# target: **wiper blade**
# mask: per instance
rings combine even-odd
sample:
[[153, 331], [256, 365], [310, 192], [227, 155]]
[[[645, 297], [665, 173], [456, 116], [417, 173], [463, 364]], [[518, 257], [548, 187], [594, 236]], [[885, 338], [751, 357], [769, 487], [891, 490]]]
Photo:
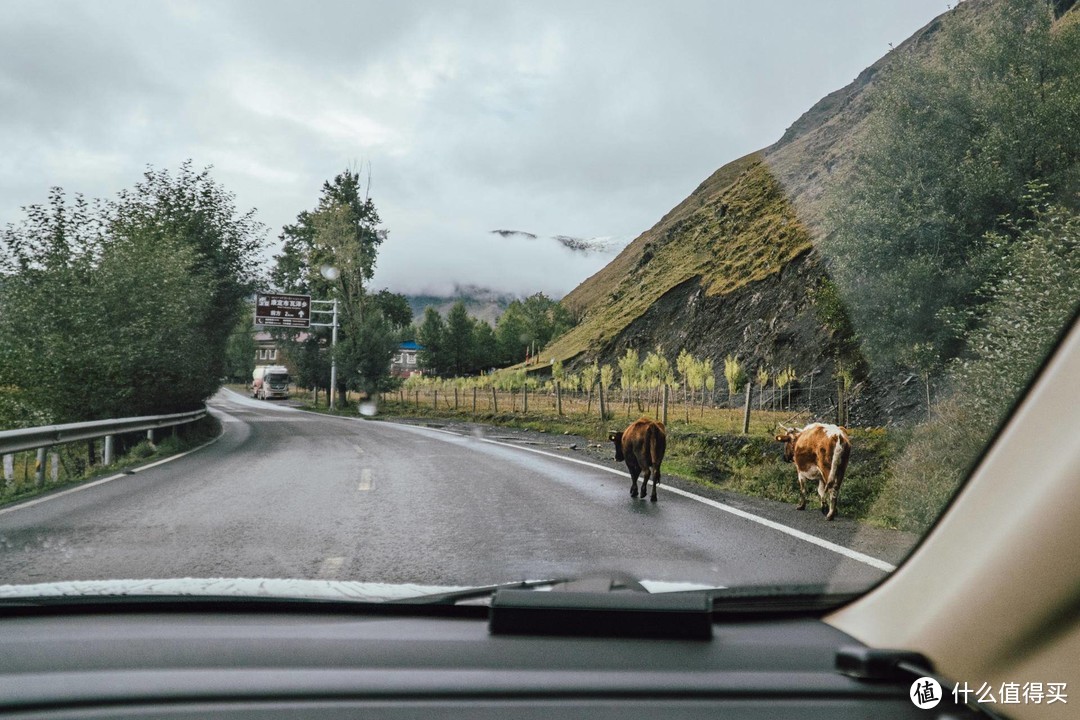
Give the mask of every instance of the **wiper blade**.
[[499, 589], [521, 589], [526, 590], [543, 587], [554, 586], [571, 581], [565, 578], [534, 580], [474, 587], [432, 594], [393, 600], [393, 604], [422, 605], [448, 605], [463, 604], [471, 600], [485, 599], [489, 600]]
[[630, 591], [644, 593], [650, 592], [636, 578], [622, 573], [602, 573], [576, 577], [567, 577], [542, 580], [533, 580], [474, 587], [403, 599], [393, 601], [398, 604], [465, 604], [472, 600], [485, 600], [482, 604], [487, 605], [496, 592], [502, 590], [534, 590], [540, 588], [549, 589], [553, 592], [586, 593], [600, 593]]

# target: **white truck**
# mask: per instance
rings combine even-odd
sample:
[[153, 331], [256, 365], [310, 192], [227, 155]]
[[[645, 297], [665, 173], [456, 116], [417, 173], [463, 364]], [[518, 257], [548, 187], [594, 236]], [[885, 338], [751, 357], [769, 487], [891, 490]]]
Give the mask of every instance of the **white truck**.
[[251, 386], [252, 397], [261, 399], [288, 398], [290, 379], [288, 370], [285, 366], [277, 365], [257, 365], [254, 370]]

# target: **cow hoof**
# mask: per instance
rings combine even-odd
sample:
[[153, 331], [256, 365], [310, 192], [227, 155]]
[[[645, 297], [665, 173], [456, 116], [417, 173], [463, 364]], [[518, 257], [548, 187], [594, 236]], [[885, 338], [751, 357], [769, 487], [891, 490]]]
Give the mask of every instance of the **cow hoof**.
[[[828, 510], [826, 506], [823, 506], [821, 509], [821, 513], [824, 515], [828, 515]], [[832, 517], [828, 518], [831, 519], [831, 518]]]
[[637, 492], [632, 490], [630, 493], [631, 498], [632, 498], [636, 499], [638, 496]]
[[657, 502], [657, 497], [658, 496], [654, 495], [650, 497], [651, 502]]
[[829, 521], [833, 521], [835, 517], [834, 515], [827, 515], [826, 518]]

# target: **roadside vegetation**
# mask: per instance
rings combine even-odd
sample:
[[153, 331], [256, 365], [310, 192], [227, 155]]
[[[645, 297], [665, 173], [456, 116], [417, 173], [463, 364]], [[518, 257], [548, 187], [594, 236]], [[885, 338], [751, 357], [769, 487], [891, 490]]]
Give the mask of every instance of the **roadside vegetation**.
[[23, 421], [63, 423], [197, 410], [221, 383], [227, 340], [256, 281], [256, 262], [264, 231], [250, 212], [237, 213], [232, 195], [215, 183], [208, 173], [184, 164], [177, 173], [149, 169], [139, 183], [110, 200], [90, 201], [77, 194], [71, 200], [60, 187], [53, 189], [46, 204], [27, 207], [23, 221], [0, 230], [0, 388], [4, 388], [0, 429], [20, 427]]
[[[877, 85], [866, 136], [846, 182], [833, 189], [829, 219], [832, 230], [823, 245], [840, 296], [844, 301], [870, 373], [887, 374], [892, 368], [909, 368], [923, 380], [931, 407], [930, 417], [909, 432], [889, 469], [889, 482], [877, 500], [874, 513], [900, 527], [923, 531], [937, 516], [1074, 314], [1080, 299], [1080, 116], [1080, 10], [1055, 19], [1053, 3], [1024, 0], [1000, 0], [973, 8], [963, 3], [945, 17], [929, 49], [899, 57]], [[940, 392], [930, 398], [931, 377]]]
[[[53, 187], [45, 203], [24, 208], [24, 218], [0, 230], [0, 430], [116, 418], [177, 413], [197, 409], [220, 386], [230, 334], [246, 308], [245, 300], [257, 283], [257, 260], [265, 230], [254, 218], [254, 211], [237, 212], [233, 195], [215, 182], [207, 170], [198, 171], [186, 162], [175, 172], [149, 168], [135, 185], [110, 199], [89, 200]], [[100, 473], [101, 451], [93, 442], [60, 449], [56, 457], [56, 482], [74, 482]], [[7, 456], [0, 479], [0, 498], [39, 491], [26, 485], [26, 463], [36, 461]], [[117, 435], [114, 456], [144, 459], [149, 451], [138, 436]]]

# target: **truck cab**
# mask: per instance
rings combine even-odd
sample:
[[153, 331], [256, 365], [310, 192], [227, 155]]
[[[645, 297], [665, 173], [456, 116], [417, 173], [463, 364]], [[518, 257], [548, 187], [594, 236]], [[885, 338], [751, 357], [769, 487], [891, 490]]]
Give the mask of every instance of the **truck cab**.
[[263, 399], [288, 398], [289, 394], [290, 377], [287, 367], [279, 365], [255, 366], [251, 388], [252, 397]]

